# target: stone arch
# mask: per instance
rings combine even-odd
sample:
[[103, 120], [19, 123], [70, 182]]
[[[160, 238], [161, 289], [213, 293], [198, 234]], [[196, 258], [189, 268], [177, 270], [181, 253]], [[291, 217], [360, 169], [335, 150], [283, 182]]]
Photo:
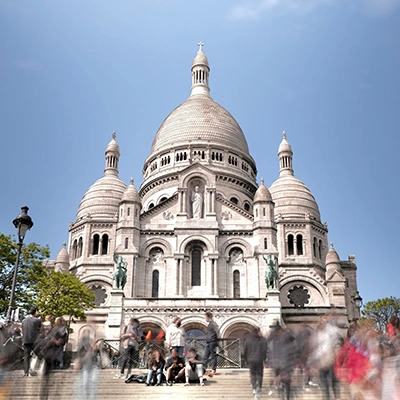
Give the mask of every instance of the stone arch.
[[209, 176], [203, 172], [195, 171], [193, 171], [184, 177], [182, 181], [182, 186], [186, 188], [189, 188], [189, 183], [193, 181], [198, 180], [203, 181], [205, 187], [212, 187], [213, 185], [211, 181]]
[[227, 338], [232, 335], [235, 331], [243, 331], [243, 336], [249, 332], [252, 327], [260, 326], [261, 324], [256, 319], [249, 316], [245, 316], [241, 315], [240, 317], [236, 316], [231, 316], [233, 317], [228, 318], [221, 324], [220, 328], [221, 338]]
[[162, 238], [158, 237], [157, 238], [153, 238], [149, 239], [145, 242], [143, 244], [141, 247], [142, 251], [140, 255], [143, 257], [149, 258], [151, 249], [156, 246], [161, 248], [163, 251], [165, 256], [166, 255], [172, 255], [173, 251], [172, 250], [171, 244], [166, 240]]
[[194, 236], [190, 236], [182, 241], [179, 246], [178, 251], [178, 253], [185, 253], [186, 249], [187, 249], [191, 242], [197, 242], [195, 241], [201, 242], [205, 245], [206, 251], [204, 252], [206, 256], [207, 254], [205, 253], [215, 253], [215, 249], [213, 244], [210, 240], [205, 237], [201, 235], [192, 235]]
[[220, 249], [220, 255], [228, 257], [229, 253], [230, 250], [234, 247], [238, 247], [242, 248], [244, 255], [244, 257], [248, 257], [252, 255], [252, 248], [250, 244], [246, 241], [240, 238], [231, 238], [224, 242]]
[[169, 198], [172, 197], [167, 193], [163, 193], [159, 195], [156, 202], [157, 205], [165, 201]]
[[[300, 279], [298, 276], [289, 276], [280, 281], [280, 299], [282, 306], [292, 306], [287, 299], [288, 291], [292, 285], [300, 285], [305, 286], [309, 290], [311, 297], [311, 302], [315, 304], [311, 304], [310, 305], [311, 307], [320, 306], [329, 306], [329, 299], [326, 293], [325, 288], [321, 283], [311, 277], [303, 276], [302, 275]], [[318, 296], [323, 304], [316, 304], [314, 302], [318, 302]]]
[[113, 284], [113, 278], [110, 276], [98, 276], [100, 275], [95, 276], [91, 275], [93, 276], [85, 276], [81, 278], [80, 277], [81, 282], [87, 284], [85, 285], [92, 284], [101, 284], [103, 283], [110, 288], [112, 288]]
[[131, 318], [137, 318], [139, 321], [142, 328], [148, 326], [157, 326], [161, 329], [166, 330], [168, 325], [165, 321], [164, 319], [159, 316], [151, 314], [152, 313], [144, 314], [140, 314], [129, 308], [125, 309], [124, 310], [124, 315], [122, 323], [122, 325], [127, 325], [129, 322]]
[[96, 332], [95, 328], [88, 324], [86, 324], [81, 327], [80, 328], [78, 332], [78, 343], [80, 343], [82, 339], [82, 338], [85, 334], [89, 334], [91, 340], [94, 341], [97, 339], [96, 336]]
[[[205, 338], [206, 334], [207, 326], [205, 322], [204, 323], [204, 319], [200, 321], [201, 320], [195, 320], [191, 317], [192, 318], [186, 318], [182, 320], [182, 326], [185, 330], [187, 334], [186, 335], [186, 339], [201, 339]], [[189, 333], [193, 330], [193, 334]], [[200, 332], [204, 333], [203, 334], [202, 336]]]

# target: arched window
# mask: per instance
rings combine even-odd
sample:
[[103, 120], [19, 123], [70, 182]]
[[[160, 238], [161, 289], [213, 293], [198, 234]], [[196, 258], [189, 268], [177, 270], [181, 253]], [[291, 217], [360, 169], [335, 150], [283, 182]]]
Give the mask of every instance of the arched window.
[[108, 235], [106, 234], [105, 233], [102, 237], [102, 247], [101, 254], [104, 255], [108, 253]]
[[294, 255], [294, 237], [291, 233], [289, 236], [288, 234], [288, 254], [289, 256]]
[[78, 258], [77, 257], [77, 240], [75, 239], [72, 246], [72, 259]]
[[257, 207], [255, 211], [256, 217], [258, 217], [258, 209]]
[[264, 206], [263, 208], [263, 215], [265, 218], [266, 214], [266, 210]]
[[152, 293], [151, 297], [156, 298], [160, 297], [159, 296], [159, 272], [158, 270], [154, 270], [152, 274]]
[[128, 249], [129, 243], [129, 239], [127, 238], [125, 238], [125, 249]]
[[317, 240], [314, 236], [313, 243], [313, 253], [314, 257], [317, 257]]
[[264, 249], [268, 249], [268, 243], [267, 238], [264, 238]]
[[128, 207], [127, 212], [127, 216], [130, 216], [130, 207]]
[[167, 197], [162, 197], [160, 201], [160, 203], [166, 201], [167, 199]]
[[240, 274], [239, 270], [235, 270], [233, 273], [233, 297], [236, 298], [240, 298]]
[[318, 251], [319, 257], [322, 261], [322, 240], [319, 240], [318, 247]]
[[154, 203], [150, 203], [148, 207], [149, 210], [153, 208], [154, 208]]
[[83, 241], [82, 237], [80, 237], [78, 243], [78, 249], [77, 254], [78, 252], [77, 256], [80, 257], [82, 256], [83, 248]]
[[244, 208], [246, 211], [250, 211], [250, 204], [246, 202], [245, 201], [243, 208], [244, 206]]
[[192, 252], [192, 258], [191, 256], [192, 262], [192, 269], [191, 273], [192, 277], [191, 282], [192, 286], [201, 286], [201, 251], [198, 249], [194, 249]]
[[95, 255], [99, 254], [99, 250], [100, 236], [97, 234], [96, 233], [93, 237], [93, 249], [92, 254]]
[[300, 234], [296, 236], [296, 243], [297, 255], [303, 255], [303, 238]]
[[231, 202], [237, 205], [238, 203], [238, 199], [234, 197], [231, 197], [230, 200]]

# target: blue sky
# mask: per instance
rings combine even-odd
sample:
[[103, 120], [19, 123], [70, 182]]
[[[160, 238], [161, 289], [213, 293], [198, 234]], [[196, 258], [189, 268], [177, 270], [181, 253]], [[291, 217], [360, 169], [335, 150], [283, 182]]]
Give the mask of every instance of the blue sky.
[[342, 260], [356, 254], [360, 294], [366, 301], [391, 296], [398, 296], [400, 235], [397, 226], [400, 215], [397, 198], [399, 191], [400, 18], [400, 0], [226, 0], [194, 2], [185, 0], [153, 1], [0, 1], [0, 112], [2, 149], [0, 233], [14, 234], [12, 221], [24, 205], [28, 205], [35, 224], [25, 240], [50, 245], [53, 259], [68, 237], [68, 224], [74, 220], [79, 203], [86, 190], [103, 174], [105, 149], [115, 129], [121, 149], [120, 176], [127, 184], [131, 176], [140, 187], [143, 163], [149, 153], [154, 135], [165, 117], [189, 96], [191, 83], [190, 66], [201, 39], [211, 67], [210, 84], [212, 97], [229, 111], [241, 125], [258, 168], [258, 180], [263, 176], [268, 187], [278, 176], [279, 166], [277, 153], [282, 131], [286, 131], [294, 152], [295, 175], [309, 187], [319, 203], [322, 220], [328, 222], [329, 236]]

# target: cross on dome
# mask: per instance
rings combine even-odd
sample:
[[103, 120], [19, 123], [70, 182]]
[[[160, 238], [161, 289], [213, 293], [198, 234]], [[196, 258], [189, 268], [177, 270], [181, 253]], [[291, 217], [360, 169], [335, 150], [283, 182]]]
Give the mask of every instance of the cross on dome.
[[203, 48], [204, 44], [201, 40], [198, 44], [199, 48], [199, 51], [202, 51], [202, 46]]

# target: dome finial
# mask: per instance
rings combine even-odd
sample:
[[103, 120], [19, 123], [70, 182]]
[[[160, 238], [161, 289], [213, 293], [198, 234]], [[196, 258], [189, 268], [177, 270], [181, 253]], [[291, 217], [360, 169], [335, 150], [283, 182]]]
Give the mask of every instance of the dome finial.
[[66, 249], [66, 243], [64, 240], [62, 247], [62, 248]]
[[284, 132], [283, 130], [282, 135], [283, 139], [286, 139], [287, 137], [285, 130]]
[[112, 139], [114, 139], [115, 141], [116, 137], [116, 131], [113, 131], [112, 135]]
[[130, 179], [130, 184], [133, 185], [134, 185], [134, 180], [132, 176]]
[[334, 249], [334, 247], [333, 242], [330, 242], [330, 249]]
[[260, 179], [261, 185], [265, 185], [264, 180], [264, 178], [262, 178]]
[[201, 40], [198, 44], [199, 48], [199, 51], [202, 51], [202, 46], [203, 48], [204, 44]]

